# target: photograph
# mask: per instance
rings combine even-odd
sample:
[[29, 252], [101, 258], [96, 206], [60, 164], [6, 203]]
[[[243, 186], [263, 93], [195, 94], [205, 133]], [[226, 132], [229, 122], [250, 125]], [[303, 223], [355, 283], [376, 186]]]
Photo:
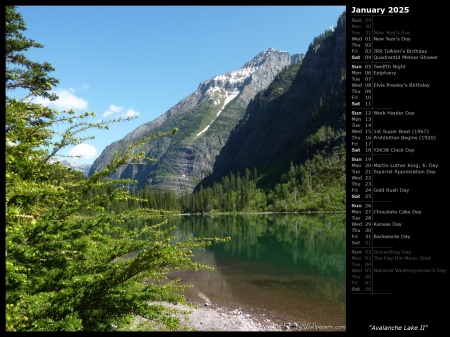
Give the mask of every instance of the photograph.
[[435, 300], [448, 298], [448, 262], [443, 253], [445, 235], [438, 234], [445, 197], [435, 190], [445, 184], [447, 163], [444, 157], [442, 109], [443, 43], [431, 40], [442, 22], [429, 16], [433, 9], [422, 5], [400, 6], [351, 2], [286, 5], [62, 5], [21, 5], [8, 3], [2, 6], [5, 19], [5, 322], [5, 332], [302, 332], [352, 336], [382, 334], [434, 336], [443, 328], [445, 312], [437, 309]]

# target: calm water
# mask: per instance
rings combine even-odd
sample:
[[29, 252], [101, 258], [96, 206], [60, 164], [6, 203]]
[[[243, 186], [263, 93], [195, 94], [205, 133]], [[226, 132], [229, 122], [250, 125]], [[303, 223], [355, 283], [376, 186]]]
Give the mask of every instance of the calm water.
[[333, 325], [345, 325], [346, 299], [345, 215], [302, 215], [260, 214], [254, 215], [175, 216], [169, 220], [168, 227], [176, 226], [171, 233], [180, 240], [190, 237], [231, 237], [231, 241], [223, 243], [216, 243], [202, 250], [194, 251], [194, 260], [215, 267], [214, 271], [201, 270], [196, 272], [177, 272], [170, 275], [172, 278], [179, 277], [186, 283], [195, 286], [185, 292], [186, 297], [201, 303], [209, 302], [215, 305], [238, 308], [251, 313], [263, 314], [280, 322], [296, 322], [300, 324]]

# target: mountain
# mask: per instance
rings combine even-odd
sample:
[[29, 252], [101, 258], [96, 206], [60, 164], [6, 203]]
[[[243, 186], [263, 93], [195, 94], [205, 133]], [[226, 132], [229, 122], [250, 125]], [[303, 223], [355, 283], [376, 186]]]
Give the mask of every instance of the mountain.
[[89, 175], [107, 166], [116, 151], [120, 153], [130, 144], [138, 139], [161, 132], [168, 132], [178, 127], [178, 132], [173, 135], [158, 138], [146, 144], [142, 149], [148, 157], [157, 159], [153, 162], [139, 165], [131, 164], [120, 167], [111, 177], [116, 178], [129, 178], [137, 180], [139, 188], [149, 184], [158, 187], [169, 188], [179, 195], [185, 191], [191, 192], [198, 182], [206, 176], [211, 173], [216, 157], [228, 139], [230, 133], [244, 116], [247, 106], [257, 93], [269, 86], [277, 74], [284, 69], [303, 60], [303, 54], [295, 54], [291, 56], [289, 53], [271, 48], [260, 53], [240, 68], [214, 77], [199, 84], [198, 89], [178, 103], [158, 118], [142, 125], [121, 139], [109, 145], [105, 149], [92, 165]]
[[92, 165], [90, 164], [79, 164], [68, 162], [63, 160], [61, 163], [62, 164], [70, 168], [74, 169], [83, 173], [87, 176], [88, 176]]
[[50, 159], [49, 163], [59, 163], [67, 167], [81, 172], [85, 175], [88, 176], [92, 165], [90, 164], [80, 164], [74, 163], [64, 160], [60, 160]]
[[298, 165], [303, 164], [307, 160], [312, 160], [315, 155], [328, 161], [334, 154], [333, 161], [337, 158], [336, 153], [344, 154], [340, 156], [343, 161], [345, 157], [345, 121], [346, 83], [345, 79], [346, 57], [346, 44], [345, 13], [340, 16], [335, 28], [328, 30], [313, 40], [301, 64], [294, 64], [280, 72], [266, 89], [259, 92], [249, 104], [243, 119], [233, 130], [214, 164], [212, 173], [201, 181], [196, 187], [211, 187], [214, 182], [219, 182], [231, 172], [243, 176], [245, 169], [257, 169], [261, 177], [259, 185], [264, 188], [273, 188], [290, 169], [291, 163]]

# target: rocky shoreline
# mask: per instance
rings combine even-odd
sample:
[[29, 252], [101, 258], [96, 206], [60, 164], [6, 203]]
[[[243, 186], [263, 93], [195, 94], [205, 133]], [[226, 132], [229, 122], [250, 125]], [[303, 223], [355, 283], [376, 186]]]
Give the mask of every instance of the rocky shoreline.
[[[214, 305], [210, 303], [202, 303], [187, 301], [195, 307], [182, 304], [176, 304], [164, 303], [169, 307], [184, 311], [188, 311], [188, 315], [177, 314], [181, 321], [180, 328], [181, 331], [298, 331], [298, 325], [294, 322], [280, 322], [268, 317], [263, 313], [255, 313], [251, 314], [245, 311], [241, 308], [230, 308]], [[137, 324], [142, 319], [137, 319], [136, 322]]]

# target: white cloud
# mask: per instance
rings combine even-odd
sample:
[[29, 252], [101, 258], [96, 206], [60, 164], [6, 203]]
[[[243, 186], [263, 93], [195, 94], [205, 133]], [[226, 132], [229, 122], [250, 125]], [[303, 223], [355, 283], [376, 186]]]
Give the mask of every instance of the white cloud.
[[41, 97], [37, 97], [32, 100], [32, 102], [38, 104], [59, 110], [86, 110], [88, 106], [88, 102], [85, 99], [75, 96], [75, 91], [72, 87], [68, 89], [58, 89], [51, 91], [58, 96], [58, 99], [54, 101], [49, 100]]
[[107, 110], [107, 111], [104, 112], [102, 116], [105, 117], [107, 117], [113, 114], [113, 112]]
[[126, 116], [124, 117], [132, 117], [139, 116], [140, 113], [138, 113], [140, 112], [133, 109], [128, 109], [124, 115]]
[[121, 106], [117, 106], [113, 104], [110, 105], [110, 110], [115, 113], [117, 113], [123, 111], [123, 107]]
[[116, 117], [120, 117], [124, 118], [131, 117], [139, 116], [140, 112], [135, 110], [131, 108], [128, 108], [125, 112], [123, 106], [119, 106], [112, 104], [111, 104], [108, 109], [103, 113], [103, 117], [109, 117], [107, 116]]
[[84, 159], [90, 159], [96, 156], [97, 152], [97, 150], [95, 147], [85, 143], [80, 143], [82, 144], [79, 144], [69, 151], [69, 155], [72, 156], [82, 156], [79, 158]]
[[113, 104], [112, 103], [109, 107], [109, 109], [104, 112], [103, 117], [105, 117], [115, 115], [119, 113], [123, 110], [123, 107], [121, 106], [117, 106]]

